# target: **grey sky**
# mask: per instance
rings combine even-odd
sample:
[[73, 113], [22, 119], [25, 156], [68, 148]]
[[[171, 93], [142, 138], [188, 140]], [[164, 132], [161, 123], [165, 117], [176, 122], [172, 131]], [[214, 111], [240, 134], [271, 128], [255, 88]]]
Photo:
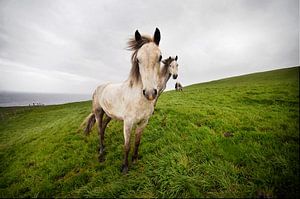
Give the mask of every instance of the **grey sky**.
[[[207, 0], [163, 1], [159, 0], [143, 1], [124, 0], [78, 1], [64, 0], [60, 1], [46, 0], [25, 0], [21, 1], [5, 0], [0, 0], [0, 90], [41, 92], [91, 93], [97, 85], [106, 82], [121, 82], [127, 78], [130, 68], [130, 51], [125, 50], [127, 40], [137, 28], [141, 33], [152, 34], [157, 26], [161, 32], [161, 40], [160, 47], [164, 57], [179, 55], [179, 81], [184, 85], [213, 80], [230, 76], [291, 66], [299, 65], [299, 0]], [[168, 88], [173, 88], [175, 81], [171, 79], [168, 84]]]

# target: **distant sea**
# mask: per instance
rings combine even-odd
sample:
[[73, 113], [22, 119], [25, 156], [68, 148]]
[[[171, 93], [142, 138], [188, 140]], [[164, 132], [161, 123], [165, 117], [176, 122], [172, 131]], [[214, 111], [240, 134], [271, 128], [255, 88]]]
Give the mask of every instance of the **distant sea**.
[[0, 92], [0, 107], [22, 106], [27, 106], [35, 104], [44, 105], [64, 104], [65, 103], [82, 101], [91, 100], [92, 95], [82, 94], [67, 94], [45, 93], [39, 93], [7, 92]]

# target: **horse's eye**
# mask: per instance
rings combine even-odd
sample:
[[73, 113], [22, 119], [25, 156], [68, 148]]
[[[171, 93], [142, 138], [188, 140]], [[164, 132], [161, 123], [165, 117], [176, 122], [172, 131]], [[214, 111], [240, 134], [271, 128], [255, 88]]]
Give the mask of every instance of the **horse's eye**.
[[159, 59], [159, 63], [162, 59], [162, 55], [160, 55]]
[[137, 62], [138, 64], [139, 62], [138, 58], [137, 60], [136, 58]]

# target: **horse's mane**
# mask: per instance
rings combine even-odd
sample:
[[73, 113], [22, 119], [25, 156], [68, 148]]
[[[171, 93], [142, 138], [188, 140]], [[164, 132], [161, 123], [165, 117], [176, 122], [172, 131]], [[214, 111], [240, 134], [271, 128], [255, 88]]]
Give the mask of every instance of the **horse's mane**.
[[131, 58], [132, 67], [131, 68], [129, 77], [130, 81], [130, 86], [133, 86], [133, 84], [138, 83], [140, 80], [139, 64], [137, 58], [136, 58], [138, 50], [145, 44], [148, 43], [153, 42], [153, 40], [151, 37], [143, 35], [139, 41], [136, 41], [136, 39], [134, 37], [129, 39], [128, 43], [127, 50], [133, 51]]
[[162, 69], [161, 74], [162, 77], [166, 76], [166, 75], [168, 72], [168, 68], [171, 63], [176, 59], [174, 58], [170, 57], [168, 58], [163, 60], [162, 63], [164, 64]]

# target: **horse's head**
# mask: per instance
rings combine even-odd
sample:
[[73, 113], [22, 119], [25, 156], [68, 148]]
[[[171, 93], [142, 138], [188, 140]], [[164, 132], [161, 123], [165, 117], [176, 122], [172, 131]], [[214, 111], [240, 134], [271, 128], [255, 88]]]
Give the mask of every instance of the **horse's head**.
[[136, 64], [136, 69], [139, 81], [142, 85], [142, 91], [141, 89], [142, 94], [147, 98], [145, 99], [151, 100], [155, 99], [158, 93], [159, 73], [160, 67], [160, 63], [162, 58], [160, 48], [159, 50], [160, 35], [160, 31], [156, 28], [153, 38], [145, 36], [141, 36], [137, 30], [135, 33], [135, 38], [133, 42], [132, 39], [129, 43], [129, 47], [132, 49], [136, 49], [132, 57], [133, 60]]
[[169, 68], [169, 72], [171, 76], [172, 74], [173, 79], [177, 79], [178, 75], [178, 66], [177, 59], [178, 61], [178, 56], [176, 55], [175, 59], [170, 63]]
[[168, 66], [168, 71], [169, 75], [170, 75], [174, 78], [172, 79], [177, 79], [178, 75], [178, 66], [177, 59], [178, 61], [178, 56], [177, 56], [174, 58], [172, 58], [171, 56], [167, 59], [163, 60], [163, 62], [166, 66], [167, 68]]

